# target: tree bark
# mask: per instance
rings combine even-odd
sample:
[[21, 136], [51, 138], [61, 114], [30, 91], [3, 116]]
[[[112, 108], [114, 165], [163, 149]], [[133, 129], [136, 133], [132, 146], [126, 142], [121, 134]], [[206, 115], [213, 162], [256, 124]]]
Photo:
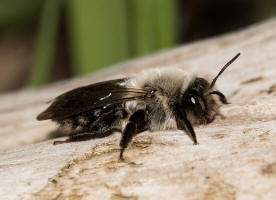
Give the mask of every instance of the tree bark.
[[[276, 18], [263, 23], [248, 27], [243, 30], [206, 40], [201, 41], [126, 62], [88, 76], [57, 83], [38, 89], [28, 89], [0, 96], [0, 137], [1, 141], [0, 152], [0, 193], [1, 199], [205, 199], [276, 199], [276, 67]], [[196, 147], [182, 131], [146, 132], [136, 136], [125, 154], [126, 162], [118, 162], [119, 150], [119, 134], [100, 139], [53, 146], [53, 140], [47, 140], [48, 134], [56, 129], [56, 125], [51, 121], [39, 122], [35, 120], [36, 115], [48, 106], [45, 103], [61, 93], [76, 87], [90, 83], [127, 76], [132, 76], [143, 69], [171, 65], [177, 66], [187, 71], [203, 77], [214, 77], [225, 63], [240, 51], [242, 56], [220, 77], [217, 83], [217, 88], [227, 96], [231, 104], [220, 108], [227, 119], [218, 118], [210, 124], [195, 127], [199, 143]]]

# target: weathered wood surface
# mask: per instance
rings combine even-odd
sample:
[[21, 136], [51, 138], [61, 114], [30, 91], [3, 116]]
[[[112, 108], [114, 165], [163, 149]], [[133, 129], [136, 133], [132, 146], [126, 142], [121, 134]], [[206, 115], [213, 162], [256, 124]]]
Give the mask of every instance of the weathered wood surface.
[[[1, 141], [0, 150], [0, 199], [205, 199], [276, 199], [276, 18], [272, 20], [232, 33], [219, 37], [194, 43], [147, 57], [127, 62], [88, 76], [54, 84], [38, 90], [28, 89], [13, 93], [0, 95], [0, 137]], [[75, 87], [89, 83], [126, 76], [134, 75], [139, 71], [147, 68], [168, 65], [176, 65], [190, 72], [194, 72], [206, 77], [213, 77], [223, 65], [238, 52], [242, 52], [241, 56], [223, 75], [218, 82], [217, 87], [229, 97], [231, 104], [222, 108], [223, 113], [228, 119], [218, 119], [209, 125], [197, 127], [196, 131], [200, 145], [194, 146], [188, 138], [180, 131], [144, 133], [136, 137], [125, 155], [127, 162], [118, 162], [118, 146], [120, 134], [116, 134], [110, 137], [97, 140], [53, 146], [51, 140], [44, 141], [49, 133], [56, 128], [52, 121], [40, 122], [35, 120], [36, 115], [46, 107], [46, 102], [62, 92]]]

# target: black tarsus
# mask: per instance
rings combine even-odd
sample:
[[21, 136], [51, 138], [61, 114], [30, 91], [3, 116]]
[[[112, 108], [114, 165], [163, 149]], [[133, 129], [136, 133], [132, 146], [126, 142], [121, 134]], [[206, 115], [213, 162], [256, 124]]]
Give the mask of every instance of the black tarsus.
[[209, 89], [213, 88], [213, 86], [214, 86], [216, 81], [220, 75], [224, 72], [226, 68], [234, 62], [240, 55], [240, 53], [237, 53], [239, 54], [235, 54], [237, 55], [233, 57], [229, 62], [224, 65], [224, 66], [213, 80], [211, 84], [210, 85]]
[[189, 120], [185, 117], [183, 120], [188, 130], [188, 135], [193, 142], [195, 146], [196, 145], [198, 144], [195, 132]]
[[198, 144], [195, 131], [194, 130], [192, 125], [188, 119], [187, 118], [185, 111], [182, 111], [184, 110], [179, 108], [177, 107], [176, 106], [177, 117], [176, 122], [177, 120], [177, 128], [180, 130], [184, 130], [192, 141], [193, 141], [194, 145], [196, 145]]
[[135, 112], [130, 116], [129, 121], [124, 130], [121, 138], [120, 145], [121, 149], [120, 151], [120, 155], [119, 159], [121, 160], [124, 160], [123, 155], [124, 152], [130, 142], [134, 136], [146, 130], [147, 120], [146, 111], [144, 110], [139, 110]]
[[86, 132], [76, 133], [69, 136], [69, 138], [63, 141], [54, 141], [54, 143], [52, 144], [56, 145], [66, 143], [76, 142], [90, 140], [90, 139], [94, 139], [106, 137], [111, 135], [115, 132], [121, 132], [121, 130], [116, 128], [110, 128], [112, 129], [108, 129], [104, 132]]

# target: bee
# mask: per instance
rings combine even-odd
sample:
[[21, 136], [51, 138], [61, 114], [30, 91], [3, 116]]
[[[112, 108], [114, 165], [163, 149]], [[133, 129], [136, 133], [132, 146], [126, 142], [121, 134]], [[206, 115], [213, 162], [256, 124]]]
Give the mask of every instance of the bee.
[[240, 56], [240, 52], [224, 66], [210, 84], [206, 79], [189, 74], [181, 69], [172, 67], [150, 69], [140, 73], [137, 76], [105, 81], [77, 88], [67, 92], [55, 98], [49, 107], [43, 112], [37, 116], [37, 120], [46, 120], [50, 119], [56, 122], [63, 128], [70, 132], [68, 140], [62, 141], [55, 141], [54, 144], [81, 141], [97, 138], [107, 137], [115, 132], [121, 132], [120, 149], [120, 154], [119, 159], [124, 160], [123, 155], [125, 150], [133, 137], [142, 132], [146, 131], [169, 130], [182, 130], [187, 134], [194, 144], [198, 144], [193, 125], [197, 125], [211, 123], [220, 114], [219, 109], [222, 104], [228, 104], [227, 100], [223, 93], [213, 88], [218, 78], [230, 64], [231, 64]]

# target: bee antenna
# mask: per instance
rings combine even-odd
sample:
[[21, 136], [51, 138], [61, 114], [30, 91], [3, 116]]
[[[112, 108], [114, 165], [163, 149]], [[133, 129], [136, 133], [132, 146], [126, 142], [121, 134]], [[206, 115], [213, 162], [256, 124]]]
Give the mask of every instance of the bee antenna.
[[209, 89], [213, 88], [213, 87], [215, 84], [219, 76], [224, 72], [226, 68], [234, 62], [240, 55], [240, 53], [237, 53], [239, 54], [235, 54], [237, 55], [233, 57], [229, 62], [224, 65], [224, 66], [217, 75], [212, 81], [211, 85], [210, 85]]

